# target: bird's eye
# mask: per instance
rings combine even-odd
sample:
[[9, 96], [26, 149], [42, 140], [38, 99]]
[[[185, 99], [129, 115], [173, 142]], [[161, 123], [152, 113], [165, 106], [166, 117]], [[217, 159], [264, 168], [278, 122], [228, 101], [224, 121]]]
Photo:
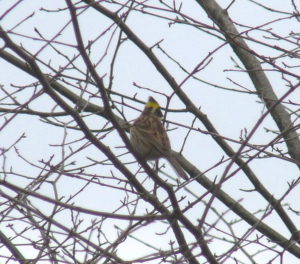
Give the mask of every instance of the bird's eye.
[[160, 108], [157, 108], [154, 113], [157, 117], [161, 119], [163, 116], [162, 112]]

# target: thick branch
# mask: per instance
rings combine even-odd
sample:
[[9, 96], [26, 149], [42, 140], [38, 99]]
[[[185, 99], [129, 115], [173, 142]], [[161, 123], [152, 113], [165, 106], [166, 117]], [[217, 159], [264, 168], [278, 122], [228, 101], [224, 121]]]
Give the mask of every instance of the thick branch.
[[1, 231], [0, 232], [0, 239], [1, 243], [6, 246], [15, 258], [15, 260], [19, 261], [20, 264], [27, 264], [28, 262], [24, 257], [20, 251], [17, 248], [10, 240], [11, 239], [7, 238], [5, 234]]
[[255, 56], [256, 53], [251, 50], [243, 39], [238, 35], [240, 35], [236, 28], [230, 19], [227, 12], [221, 8], [215, 0], [196, 0], [201, 5], [208, 15], [219, 27], [230, 44], [233, 50], [244, 65], [259, 95], [265, 103], [270, 112], [282, 135], [288, 148], [289, 153], [292, 158], [300, 162], [300, 141], [296, 131], [292, 130], [293, 126], [289, 114], [285, 109], [282, 104], [278, 104], [275, 108], [271, 109], [272, 106], [278, 101], [277, 97], [264, 71], [261, 66], [260, 61]]

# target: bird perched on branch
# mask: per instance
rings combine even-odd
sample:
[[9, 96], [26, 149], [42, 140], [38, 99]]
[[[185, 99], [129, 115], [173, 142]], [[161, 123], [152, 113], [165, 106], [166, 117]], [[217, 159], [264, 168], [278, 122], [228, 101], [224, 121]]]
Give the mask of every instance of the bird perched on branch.
[[134, 148], [139, 155], [147, 160], [157, 160], [160, 158], [165, 158], [170, 164], [178, 176], [182, 177], [184, 180], [188, 180], [189, 178], [183, 169], [173, 156], [172, 152], [169, 138], [165, 129], [161, 121], [163, 116], [161, 111], [160, 106], [154, 98], [150, 96], [141, 115], [136, 119], [131, 127], [130, 132], [130, 139]]

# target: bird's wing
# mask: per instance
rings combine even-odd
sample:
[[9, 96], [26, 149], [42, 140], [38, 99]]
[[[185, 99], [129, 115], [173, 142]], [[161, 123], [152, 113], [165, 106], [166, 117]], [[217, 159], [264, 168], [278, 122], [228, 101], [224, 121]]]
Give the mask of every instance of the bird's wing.
[[136, 128], [143, 138], [149, 142], [152, 145], [160, 152], [164, 155], [162, 156], [168, 155], [170, 151], [170, 142], [166, 132], [161, 122], [158, 118], [153, 116], [154, 117], [148, 117], [136, 123]]

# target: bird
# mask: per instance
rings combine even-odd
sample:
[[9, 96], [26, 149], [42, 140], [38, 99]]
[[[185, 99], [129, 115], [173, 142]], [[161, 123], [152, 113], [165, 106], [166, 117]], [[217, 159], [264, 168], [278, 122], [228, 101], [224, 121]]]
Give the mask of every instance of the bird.
[[130, 128], [130, 139], [133, 147], [138, 154], [147, 161], [150, 160], [157, 160], [161, 158], [165, 158], [169, 163], [175, 172], [177, 176], [182, 178], [185, 180], [189, 180], [188, 176], [181, 166], [176, 160], [172, 154], [172, 151], [170, 141], [166, 131], [161, 121], [163, 116], [160, 106], [156, 100], [152, 97], [150, 95], [148, 100], [140, 116], [135, 120]]

